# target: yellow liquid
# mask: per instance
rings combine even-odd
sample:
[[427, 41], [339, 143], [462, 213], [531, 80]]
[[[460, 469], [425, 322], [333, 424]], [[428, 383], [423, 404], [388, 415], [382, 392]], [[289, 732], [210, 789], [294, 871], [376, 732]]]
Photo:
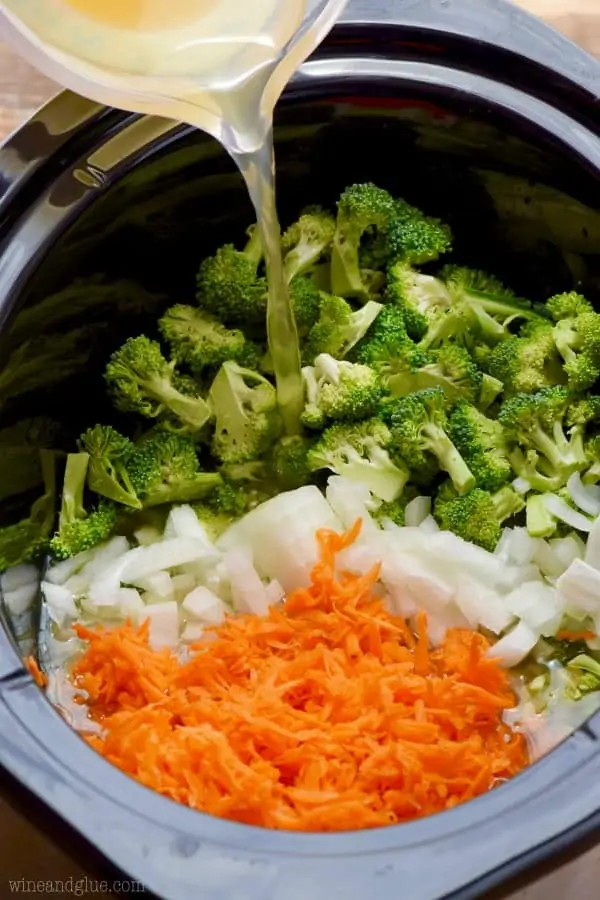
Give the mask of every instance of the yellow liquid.
[[196, 22], [217, 6], [219, 0], [67, 0], [67, 6], [88, 18], [113, 28], [133, 30], [159, 30], [176, 28]]

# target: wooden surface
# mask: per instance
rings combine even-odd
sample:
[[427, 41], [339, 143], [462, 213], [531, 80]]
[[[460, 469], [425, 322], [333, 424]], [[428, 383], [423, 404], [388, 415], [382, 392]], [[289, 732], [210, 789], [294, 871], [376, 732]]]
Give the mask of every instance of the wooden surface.
[[[42, 830], [28, 824], [25, 817], [0, 800], [0, 900], [5, 900], [10, 893], [9, 879], [39, 879], [50, 880], [80, 878], [86, 875], [68, 853], [51, 843]], [[55, 85], [35, 72], [4, 45], [0, 44], [0, 139], [9, 133], [56, 91]], [[600, 900], [600, 846], [566, 865], [542, 875], [531, 885], [503, 896], [507, 900]], [[532, 12], [543, 17], [589, 51], [600, 56], [600, 0], [521, 0], [523, 6]], [[110, 895], [97, 889], [101, 886], [90, 884], [89, 896], [102, 898]], [[57, 891], [45, 891], [46, 898], [61, 896]]]

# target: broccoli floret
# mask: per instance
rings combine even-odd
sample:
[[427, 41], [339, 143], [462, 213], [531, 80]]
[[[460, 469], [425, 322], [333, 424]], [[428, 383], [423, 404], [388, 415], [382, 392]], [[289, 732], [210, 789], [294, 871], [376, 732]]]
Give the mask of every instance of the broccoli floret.
[[568, 408], [566, 418], [566, 425], [569, 427], [575, 427], [583, 430], [588, 424], [600, 421], [600, 395], [589, 395], [573, 401]]
[[346, 189], [338, 201], [336, 225], [332, 247], [331, 264], [331, 281], [333, 294], [364, 299], [368, 298], [368, 292], [361, 276], [359, 254], [361, 239], [368, 229], [385, 230], [394, 214], [394, 200], [388, 192], [370, 183], [354, 185]]
[[477, 487], [463, 496], [457, 496], [451, 484], [446, 484], [441, 487], [434, 504], [434, 516], [443, 530], [450, 531], [465, 540], [480, 546], [489, 551], [494, 550], [501, 536], [502, 524], [507, 520], [518, 514], [524, 509], [525, 500], [508, 485], [493, 494]]
[[494, 344], [511, 337], [511, 326], [520, 321], [537, 321], [542, 318], [532, 310], [532, 305], [529, 301], [518, 299], [495, 278], [479, 271], [457, 266], [446, 266], [440, 274], [455, 304], [465, 304], [471, 311], [475, 319], [476, 327], [482, 339], [488, 343]]
[[282, 252], [284, 256], [284, 267], [287, 280], [291, 282], [296, 276], [304, 274], [316, 264], [330, 250], [334, 235], [336, 226], [335, 220], [331, 214], [320, 207], [314, 207], [304, 211], [296, 222], [292, 224], [282, 236]]
[[216, 376], [209, 393], [209, 398], [216, 420], [212, 446], [213, 452], [223, 463], [237, 463], [255, 460], [261, 457], [281, 433], [282, 425], [277, 405], [276, 388], [265, 378], [256, 372], [241, 367], [233, 362], [225, 362]]
[[262, 245], [257, 225], [248, 230], [249, 239], [244, 250], [240, 251], [230, 244], [225, 245], [217, 250], [215, 254], [202, 262], [197, 275], [197, 299], [200, 306], [227, 325], [264, 324], [267, 306], [267, 282], [264, 276], [258, 274], [263, 257]]
[[112, 356], [106, 368], [105, 377], [117, 408], [124, 412], [134, 412], [152, 419], [166, 413], [172, 415], [187, 431], [199, 432], [211, 417], [210, 407], [202, 397], [183, 394], [174, 384], [175, 364], [167, 362], [158, 343], [143, 336], [128, 339]]
[[311, 480], [311, 472], [308, 466], [308, 455], [314, 444], [314, 439], [299, 435], [280, 438], [274, 446], [271, 456], [271, 464], [279, 487], [283, 490], [293, 490], [306, 484]]
[[406, 371], [406, 365], [409, 369], [425, 364], [428, 360], [427, 355], [418, 349], [407, 333], [402, 311], [393, 304], [383, 307], [366, 334], [354, 349], [353, 357], [356, 361], [371, 367], [383, 373], [386, 377], [397, 371]]
[[567, 665], [567, 670], [570, 677], [570, 683], [565, 692], [568, 699], [577, 700], [590, 693], [600, 691], [600, 662], [587, 652], [573, 658]]
[[475, 477], [477, 486], [494, 493], [510, 480], [513, 472], [509, 461], [503, 427], [498, 421], [490, 419], [468, 402], [460, 400], [455, 406], [449, 419], [448, 434], [466, 462]]
[[553, 334], [557, 349], [564, 362], [564, 368], [570, 388], [575, 391], [584, 391], [590, 388], [600, 377], [600, 315], [594, 312], [583, 312], [576, 316], [561, 318], [554, 327]]
[[49, 539], [54, 525], [56, 497], [56, 453], [44, 449], [40, 453], [40, 464], [45, 492], [33, 503], [28, 517], [14, 524], [0, 528], [0, 571], [25, 563], [34, 561], [47, 552]]
[[187, 503], [203, 497], [222, 483], [222, 477], [216, 472], [209, 473], [201, 471], [195, 445], [190, 436], [166, 431], [158, 431], [145, 438], [137, 447], [129, 463], [129, 469], [132, 485], [144, 508], [149, 508], [169, 503]]
[[432, 313], [442, 310], [447, 311], [452, 305], [452, 299], [447, 289], [441, 280], [433, 276], [420, 273], [404, 262], [397, 262], [389, 267], [387, 285], [385, 298], [387, 302], [394, 303], [401, 309], [407, 332], [413, 340], [420, 340], [426, 335]]
[[306, 391], [306, 404], [302, 420], [305, 427], [322, 429], [329, 420], [340, 421], [359, 421], [375, 414], [383, 394], [383, 389], [376, 372], [367, 366], [343, 361], [338, 361], [326, 354], [321, 354], [316, 358], [314, 367], [304, 367], [303, 374]]
[[480, 395], [477, 405], [483, 411], [487, 410], [498, 398], [502, 394], [504, 387], [503, 382], [484, 372], [482, 374]]
[[382, 311], [382, 306], [374, 301], [370, 301], [358, 311], [354, 311], [350, 305], [340, 297], [321, 292], [318, 320], [309, 332], [302, 354], [305, 363], [311, 365], [316, 357], [322, 353], [327, 353], [337, 359], [343, 359], [356, 344], [367, 334]]
[[236, 521], [241, 518], [250, 510], [267, 498], [259, 491], [244, 484], [240, 484], [224, 481], [217, 487], [201, 502], [191, 504], [199, 520], [206, 530], [210, 539], [214, 541], [229, 527]]
[[81, 437], [79, 443], [81, 451], [89, 455], [89, 463], [87, 477], [88, 486], [94, 493], [120, 504], [139, 510], [142, 505], [132, 484], [127, 467], [130, 462], [135, 450], [133, 443], [110, 426], [96, 425], [85, 432]]
[[530, 393], [545, 388], [566, 383], [566, 378], [556, 347], [551, 323], [541, 320], [539, 322], [529, 323], [522, 329], [519, 336], [514, 336], [498, 344], [489, 356], [487, 363], [487, 373], [503, 382], [505, 390], [505, 397], [521, 393]]
[[394, 441], [399, 453], [411, 471], [417, 471], [430, 465], [432, 455], [442, 470], [448, 473], [457, 491], [461, 494], [468, 492], [475, 484], [475, 477], [447, 434], [448, 422], [445, 409], [446, 405], [445, 394], [441, 388], [430, 388], [412, 394], [395, 402], [391, 416], [391, 429]]
[[533, 394], [520, 394], [506, 401], [500, 410], [498, 419], [504, 429], [509, 447], [509, 458], [515, 473], [528, 481], [533, 489], [541, 492], [556, 490], [565, 484], [571, 474], [586, 467], [586, 458], [581, 431], [573, 428], [569, 434], [565, 434], [565, 422], [570, 402], [570, 396], [566, 388], [558, 386], [544, 389]]
[[593, 313], [594, 309], [591, 303], [582, 295], [576, 292], [573, 291], [555, 295], [546, 302], [546, 311], [556, 323], [565, 319], [571, 319], [587, 313]]
[[394, 212], [386, 230], [385, 237], [389, 250], [389, 261], [402, 260], [413, 265], [421, 265], [435, 260], [452, 249], [452, 234], [450, 228], [438, 219], [428, 216], [402, 199], [396, 199], [394, 203]]
[[67, 559], [79, 553], [93, 548], [111, 536], [115, 529], [117, 520], [116, 509], [112, 503], [102, 500], [97, 507], [87, 511], [84, 505], [84, 492], [90, 458], [87, 453], [68, 454], [65, 469], [62, 498], [58, 529], [50, 541], [50, 552], [57, 559]]
[[43, 475], [40, 454], [40, 449], [51, 449], [58, 446], [62, 435], [62, 429], [58, 422], [44, 416], [19, 420], [16, 424], [0, 430], [0, 498], [5, 499], [32, 490], [43, 483]]
[[169, 346], [171, 357], [177, 363], [187, 364], [192, 372], [199, 375], [207, 368], [220, 366], [226, 360], [234, 360], [240, 364], [252, 367], [258, 364], [260, 352], [258, 347], [246, 339], [245, 335], [239, 329], [229, 329], [223, 325], [213, 316], [203, 310], [179, 304], [170, 308], [159, 321], [160, 332]]
[[321, 312], [322, 294], [318, 287], [311, 279], [304, 277], [297, 277], [290, 284], [290, 297], [299, 336], [303, 338], [307, 335], [318, 320]]
[[375, 521], [382, 525], [388, 520], [401, 527], [405, 527], [405, 517], [406, 507], [409, 502], [419, 496], [419, 491], [415, 486], [407, 485], [401, 495], [395, 501], [381, 503], [371, 514]]
[[376, 419], [371, 419], [357, 424], [340, 424], [332, 426], [326, 430], [308, 454], [308, 464], [311, 471], [329, 469], [337, 474], [365, 484], [374, 495], [387, 502], [395, 500], [402, 492], [408, 480], [409, 471], [401, 461], [396, 461], [393, 457], [391, 432], [384, 423]]
[[587, 464], [586, 470], [582, 474], [582, 479], [585, 484], [597, 484], [600, 480], [600, 435], [594, 435], [585, 442], [585, 449]]
[[441, 387], [449, 403], [463, 398], [475, 404], [479, 402], [482, 395], [483, 375], [466, 349], [456, 344], [448, 344], [437, 350], [431, 351], [428, 355], [428, 362], [416, 368], [412, 366], [407, 372], [399, 372], [389, 377], [386, 383], [391, 394], [403, 398], [416, 391], [432, 387]]

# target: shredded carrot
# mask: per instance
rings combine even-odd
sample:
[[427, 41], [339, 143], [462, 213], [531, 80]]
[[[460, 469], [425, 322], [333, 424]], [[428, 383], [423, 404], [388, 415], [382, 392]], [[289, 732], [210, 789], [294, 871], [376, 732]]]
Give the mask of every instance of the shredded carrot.
[[357, 537], [359, 525], [343, 536], [325, 530], [317, 535], [321, 554], [308, 588], [296, 591], [265, 617], [247, 615], [231, 616], [183, 663], [170, 651], [150, 649], [148, 624], [96, 631], [78, 627], [77, 632], [89, 645], [71, 672], [75, 684], [87, 692], [91, 714], [103, 727], [102, 734], [86, 738], [106, 759], [147, 786], [179, 802], [222, 818], [265, 827], [303, 831], [339, 831], [383, 826], [439, 812], [484, 793], [520, 771], [528, 762], [524, 739], [502, 722], [502, 714], [517, 702], [506, 672], [485, 654], [490, 645], [484, 636], [464, 630], [450, 630], [440, 647], [430, 648], [425, 615], [418, 616], [416, 637], [403, 619], [390, 614], [373, 590], [380, 571], [377, 567], [364, 576], [336, 572], [336, 555]]
[[41, 670], [37, 662], [33, 656], [29, 656], [24, 659], [24, 663], [26, 667], [39, 687], [44, 688], [48, 686], [48, 680], [46, 675]]
[[578, 631], [566, 630], [562, 630], [557, 633], [557, 639], [560, 640], [573, 642], [594, 640], [597, 636], [593, 631], [587, 630]]

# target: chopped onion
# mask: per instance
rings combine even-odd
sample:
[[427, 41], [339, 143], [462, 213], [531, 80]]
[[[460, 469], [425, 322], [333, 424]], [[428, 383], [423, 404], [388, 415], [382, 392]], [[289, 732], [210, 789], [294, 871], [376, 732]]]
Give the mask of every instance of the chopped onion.
[[173, 507], [169, 514], [168, 520], [174, 537], [181, 538], [188, 538], [197, 540], [205, 545], [207, 554], [213, 550], [213, 544], [204, 528], [199, 521], [192, 507], [188, 505]]
[[557, 590], [541, 582], [527, 582], [518, 587], [504, 598], [505, 605], [508, 610], [523, 621], [536, 633], [551, 636], [559, 629], [564, 612], [564, 599]]
[[174, 588], [173, 581], [168, 572], [160, 571], [141, 579], [129, 579], [130, 583], [135, 585], [144, 591], [150, 593], [160, 601], [169, 601], [174, 599]]
[[326, 494], [327, 501], [335, 514], [339, 519], [344, 528], [351, 528], [358, 518], [362, 520], [361, 536], [377, 531], [378, 527], [370, 514], [380, 505], [380, 501], [375, 501], [369, 490], [364, 484], [339, 476], [333, 476], [329, 478]]
[[572, 534], [563, 538], [553, 539], [549, 542], [550, 547], [552, 551], [564, 566], [564, 569], [568, 568], [576, 559], [584, 558], [586, 546], [576, 535]]
[[580, 559], [575, 559], [557, 581], [557, 589], [565, 599], [567, 612], [582, 612], [597, 615], [600, 611], [600, 572]]
[[197, 583], [195, 577], [189, 573], [183, 573], [171, 576], [171, 583], [175, 596], [175, 600], [181, 601], [195, 588]]
[[543, 575], [556, 578], [560, 576], [566, 569], [570, 563], [564, 563], [560, 556], [556, 553], [547, 541], [542, 539], [538, 539], [536, 551], [532, 561], [539, 568]]
[[39, 582], [22, 585], [4, 593], [4, 601], [7, 608], [10, 613], [15, 616], [21, 615], [31, 608], [39, 592]]
[[254, 567], [251, 555], [246, 549], [239, 547], [230, 551], [226, 554], [225, 561], [229, 575], [234, 609], [239, 612], [252, 613], [258, 615], [266, 615], [269, 607], [268, 598], [265, 587]]
[[202, 640], [204, 633], [204, 626], [199, 622], [188, 622], [185, 626], [181, 636], [182, 640], [186, 643], [194, 643]]
[[146, 607], [138, 591], [134, 588], [120, 588], [115, 595], [115, 601], [119, 608], [121, 615], [127, 619], [131, 619], [134, 624], [138, 624], [145, 613]]
[[161, 649], [165, 647], [173, 648], [177, 647], [179, 636], [179, 613], [177, 604], [173, 601], [155, 604], [145, 608], [144, 617], [149, 620], [149, 643], [153, 649]]
[[184, 613], [192, 618], [201, 620], [211, 625], [219, 625], [224, 621], [225, 615], [225, 607], [221, 600], [206, 587], [199, 586], [189, 593], [183, 601], [182, 606]]
[[440, 529], [438, 524], [432, 515], [428, 515], [422, 522], [419, 527], [422, 532], [426, 534], [432, 534], [440, 531]]
[[92, 558], [93, 551], [83, 551], [83, 552], [53, 565], [48, 569], [45, 575], [45, 581], [61, 585], [65, 583], [72, 575], [81, 570], [86, 563]]
[[509, 555], [509, 549], [511, 545], [513, 529], [508, 527], [507, 527], [502, 530], [500, 538], [493, 552], [495, 556], [505, 559], [508, 559]]
[[281, 584], [277, 580], [272, 580], [266, 585], [265, 590], [269, 606], [279, 604], [285, 597], [285, 592]]
[[152, 526], [144, 526], [134, 532], [134, 537], [140, 546], [149, 546], [162, 540], [163, 536], [159, 530]]
[[490, 648], [487, 655], [491, 658], [500, 660], [504, 667], [511, 668], [520, 663], [533, 649], [541, 636], [535, 632], [524, 622], [520, 621], [513, 629]]
[[322, 494], [316, 486], [307, 486], [296, 490], [283, 493], [263, 503], [226, 531], [217, 542], [217, 548], [226, 551], [239, 547], [249, 548], [257, 571], [266, 578], [278, 580], [287, 592], [310, 584], [310, 573], [318, 558], [316, 534], [320, 529], [342, 530], [343, 526]]
[[510, 531], [507, 541], [506, 549], [509, 559], [517, 565], [525, 565], [529, 563], [533, 560], [538, 544], [538, 540], [530, 536], [526, 528], [522, 527], [516, 527]]
[[40, 573], [37, 566], [30, 564], [23, 564], [7, 569], [0, 577], [0, 584], [2, 591], [6, 594], [14, 591], [22, 587], [34, 585], [38, 588], [40, 579]]
[[587, 541], [584, 558], [587, 563], [600, 571], [600, 518], [597, 518], [591, 530]]
[[459, 581], [455, 597], [455, 602], [472, 629], [480, 627], [486, 628], [496, 634], [500, 634], [507, 629], [514, 620], [514, 616], [509, 611], [499, 594], [485, 585], [468, 577], [462, 576]]
[[104, 571], [111, 567], [114, 562], [119, 561], [130, 548], [127, 538], [121, 536], [117, 536], [94, 549], [89, 560], [80, 571], [81, 577], [87, 579], [89, 584], [98, 577], [101, 577]]
[[596, 517], [600, 516], [600, 500], [597, 495], [598, 491], [594, 490], [594, 486], [587, 486], [582, 483], [580, 472], [574, 472], [567, 481], [567, 489], [573, 501], [581, 510], [589, 515]]
[[406, 526], [413, 527], [419, 527], [429, 515], [431, 511], [431, 497], [419, 496], [407, 503], [405, 510], [405, 520]]
[[574, 509], [560, 497], [554, 494], [543, 495], [544, 504], [551, 515], [575, 529], [584, 532], [590, 532], [593, 524], [592, 521], [581, 513]]
[[77, 616], [78, 612], [73, 595], [69, 590], [60, 585], [49, 582], [42, 582], [41, 586], [42, 594], [45, 600], [49, 615], [59, 627], [63, 627], [68, 619], [73, 619]]
[[185, 564], [208, 559], [214, 557], [214, 551], [208, 550], [202, 541], [190, 538], [173, 538], [148, 547], [140, 547], [129, 551], [124, 557], [125, 561], [121, 573], [121, 581], [129, 583], [133, 583], [161, 571], [176, 568]]

